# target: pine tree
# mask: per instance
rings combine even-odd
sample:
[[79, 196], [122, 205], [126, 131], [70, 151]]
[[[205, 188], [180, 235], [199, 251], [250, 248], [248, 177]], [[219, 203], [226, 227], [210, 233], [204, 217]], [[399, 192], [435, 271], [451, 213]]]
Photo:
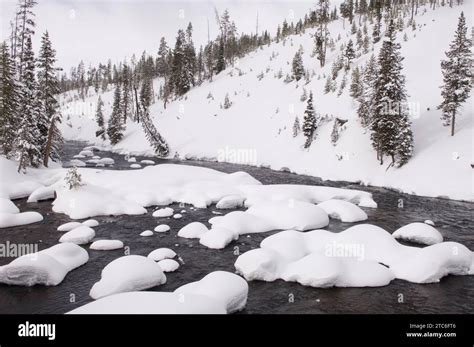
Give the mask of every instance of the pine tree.
[[379, 55], [378, 66], [379, 66], [377, 79], [375, 85], [375, 91], [373, 103], [372, 140], [374, 147], [377, 151], [380, 162], [383, 165], [383, 156], [386, 155], [392, 158], [392, 164], [396, 164], [400, 166], [404, 165], [412, 155], [413, 147], [413, 142], [410, 119], [406, 109], [406, 102], [405, 79], [401, 73], [403, 59], [400, 54], [400, 44], [396, 43], [396, 29], [393, 20], [391, 20]]
[[345, 61], [345, 69], [349, 71], [350, 67], [352, 61], [355, 57], [355, 53], [352, 39], [350, 39], [346, 47], [344, 55]]
[[160, 41], [160, 44], [158, 52], [158, 56], [156, 62], [156, 70], [158, 74], [159, 77], [161, 77], [165, 78], [169, 75], [170, 71], [170, 67], [168, 63], [168, 58], [169, 48], [166, 41], [164, 37], [162, 37]]
[[462, 104], [468, 99], [470, 91], [472, 87], [472, 70], [473, 62], [471, 50], [471, 41], [467, 36], [467, 28], [463, 11], [461, 13], [454, 39], [450, 45], [450, 49], [445, 53], [448, 59], [441, 62], [441, 66], [443, 75], [443, 84], [441, 93], [443, 101], [437, 108], [442, 110], [442, 118], [444, 126], [451, 126], [451, 136], [454, 136], [456, 116]]
[[354, 98], [354, 99], [358, 99], [360, 96], [362, 92], [362, 83], [360, 69], [356, 66], [352, 73], [351, 79], [350, 92], [350, 96]]
[[76, 166], [69, 168], [66, 174], [65, 178], [66, 184], [69, 190], [74, 190], [78, 188], [83, 185], [82, 182], [82, 177], [78, 172]]
[[228, 93], [225, 96], [223, 107], [225, 109], [227, 109], [231, 107], [232, 106], [232, 102], [230, 101]]
[[298, 117], [296, 115], [294, 122], [292, 130], [292, 134], [294, 138], [298, 136], [301, 130], [300, 122]]
[[108, 136], [112, 145], [114, 145], [121, 141], [123, 137], [123, 132], [125, 127], [123, 123], [123, 119], [121, 103], [121, 89], [120, 84], [117, 84], [115, 89], [114, 96], [114, 101], [113, 106], [112, 113], [109, 119], [107, 131]]
[[292, 67], [293, 77], [298, 81], [302, 78], [305, 72], [304, 69], [301, 50], [298, 50], [295, 55], [292, 62]]
[[35, 15], [33, 9], [37, 2], [36, 0], [18, 0], [18, 8], [16, 13], [15, 22], [13, 50], [13, 58], [17, 60], [18, 64], [18, 71], [20, 79], [23, 77], [23, 70], [28, 62], [27, 58], [25, 57], [27, 48], [27, 41], [34, 33], [34, 29], [36, 25], [34, 19]]
[[40, 115], [40, 104], [38, 101], [38, 96], [37, 83], [35, 77], [35, 61], [32, 48], [31, 37], [27, 36], [23, 54], [23, 68], [21, 77], [22, 85], [21, 84], [20, 109], [21, 119], [17, 138], [19, 142], [17, 146], [19, 159], [19, 165], [18, 172], [26, 171], [26, 167], [31, 166], [38, 167], [41, 161], [41, 151], [42, 147], [40, 130], [37, 123]]
[[[133, 110], [132, 101], [132, 91], [133, 85], [137, 84], [140, 77], [136, 75], [134, 76], [132, 72], [130, 67], [125, 63], [123, 65], [121, 78], [122, 90], [122, 94], [120, 100], [121, 113], [123, 118], [123, 123], [125, 124], [128, 118], [132, 118], [132, 108]], [[139, 69], [135, 69], [135, 73], [138, 74]], [[133, 81], [134, 77], [138, 80]]]
[[19, 91], [19, 87], [15, 79], [16, 71], [14, 62], [10, 55], [8, 44], [5, 42], [0, 45], [0, 142], [4, 153], [7, 158], [10, 158], [14, 152], [14, 147], [17, 138], [18, 124], [21, 119], [18, 115], [19, 101], [20, 96]]
[[367, 62], [364, 69], [361, 89], [360, 94], [357, 100], [359, 102], [359, 106], [357, 110], [358, 117], [359, 117], [363, 126], [367, 127], [371, 124], [372, 120], [372, 102], [374, 94], [375, 85], [375, 81], [377, 76], [377, 63], [373, 54]]
[[318, 0], [316, 6], [315, 14], [317, 21], [319, 25], [317, 31], [315, 35], [315, 46], [314, 50], [316, 54], [317, 58], [320, 62], [321, 67], [325, 66], [326, 59], [326, 55], [327, 47], [329, 32], [327, 28], [327, 25], [330, 19], [329, 6], [329, 0]]
[[224, 40], [221, 38], [219, 41], [218, 49], [217, 54], [217, 61], [215, 65], [216, 74], [218, 74], [226, 68], [225, 57], [225, 48]]
[[[38, 74], [39, 100], [41, 104], [40, 121], [38, 123], [41, 136], [42, 147], [43, 165], [47, 167], [49, 159], [57, 162], [60, 158], [59, 148], [63, 141], [58, 125], [61, 121], [59, 110], [59, 104], [56, 97], [60, 92], [59, 82], [57, 78], [57, 73], [58, 69], [54, 67], [56, 60], [56, 53], [52, 46], [48, 32], [45, 32], [42, 38], [40, 51], [37, 64], [38, 68]], [[43, 122], [46, 127], [43, 131]]]
[[151, 145], [159, 156], [166, 157], [169, 153], [169, 147], [166, 141], [157, 130], [152, 121], [149, 114], [149, 110], [148, 108], [143, 111], [141, 124], [144, 131], [146, 137]]
[[185, 64], [184, 69], [187, 76], [187, 80], [189, 81], [190, 85], [195, 85], [195, 81], [194, 77], [196, 69], [197, 64], [196, 57], [196, 53], [193, 41], [192, 40], [192, 33], [193, 29], [191, 23], [189, 23], [186, 32], [185, 55]]
[[100, 137], [103, 140], [107, 139], [106, 138], [106, 133], [104, 117], [103, 112], [103, 108], [104, 104], [100, 96], [99, 97], [97, 103], [96, 113], [95, 115], [95, 119], [99, 129], [96, 132], [96, 137]]
[[374, 44], [378, 42], [380, 40], [381, 30], [381, 18], [382, 20], [381, 6], [380, 1], [376, 1], [375, 4], [375, 13], [376, 21], [374, 24], [372, 35]]
[[179, 30], [175, 45], [173, 52], [173, 59], [171, 75], [171, 81], [174, 89], [177, 95], [183, 95], [189, 90], [191, 86], [191, 82], [189, 78], [188, 72], [186, 70], [186, 39], [183, 30]]
[[304, 135], [306, 139], [305, 141], [304, 148], [309, 148], [313, 140], [314, 134], [317, 127], [317, 121], [316, 116], [313, 105], [313, 95], [311, 90], [309, 96], [307, 103], [307, 106], [305, 112], [302, 130]]
[[143, 79], [140, 91], [140, 103], [143, 110], [147, 110], [150, 106], [152, 102], [152, 81], [150, 77], [150, 76], [145, 75]]

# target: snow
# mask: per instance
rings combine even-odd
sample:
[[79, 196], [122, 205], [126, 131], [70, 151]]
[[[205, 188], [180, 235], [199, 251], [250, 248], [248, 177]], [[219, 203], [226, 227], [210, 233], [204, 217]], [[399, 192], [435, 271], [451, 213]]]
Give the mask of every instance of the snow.
[[225, 248], [228, 244], [234, 240], [238, 240], [239, 234], [232, 230], [221, 227], [213, 227], [211, 230], [201, 235], [199, 242], [203, 245], [209, 248], [214, 249], [221, 249]]
[[143, 231], [141, 234], [140, 232], [140, 236], [145, 237], [153, 236], [154, 235], [153, 231], [150, 230], [147, 230]]
[[187, 238], [199, 238], [205, 233], [209, 231], [209, 230], [203, 223], [197, 222], [193, 222], [189, 224], [188, 224], [179, 230], [178, 234], [176, 234], [180, 237]]
[[20, 211], [16, 205], [9, 199], [0, 197], [0, 213], [8, 213], [15, 214], [20, 212]]
[[332, 218], [338, 219], [344, 222], [357, 222], [366, 220], [368, 217], [366, 213], [360, 208], [354, 204], [346, 201], [334, 199], [332, 199], [319, 203], [317, 206], [321, 208]]
[[0, 266], [0, 282], [11, 285], [30, 286], [37, 285], [55, 286], [62, 282], [68, 272], [86, 263], [89, 259], [87, 251], [77, 245], [70, 243], [63, 243], [51, 247], [36, 253], [24, 255], [14, 260], [6, 266]]
[[64, 243], [66, 242], [80, 245], [89, 243], [95, 236], [95, 231], [91, 228], [87, 226], [83, 225], [73, 229], [62, 236], [59, 240], [59, 242]]
[[78, 222], [70, 222], [60, 225], [57, 229], [58, 231], [62, 231], [65, 232], [73, 230], [73, 229], [83, 225], [82, 223]]
[[90, 220], [87, 220], [81, 223], [84, 225], [90, 227], [95, 227], [99, 225], [99, 222], [97, 220], [93, 219], [88, 219]]
[[172, 272], [176, 271], [179, 267], [179, 263], [176, 261], [172, 259], [164, 259], [157, 262], [157, 263], [165, 273]]
[[237, 195], [230, 195], [225, 197], [224, 197], [216, 204], [216, 208], [221, 209], [233, 209], [238, 208], [243, 206], [245, 199], [243, 196]]
[[394, 238], [413, 242], [427, 245], [431, 245], [443, 242], [443, 237], [440, 232], [429, 224], [421, 223], [411, 223], [400, 228], [395, 231], [392, 235]]
[[114, 250], [123, 248], [124, 246], [123, 242], [119, 240], [98, 240], [94, 242], [90, 245], [90, 249], [95, 250]]
[[426, 220], [423, 222], [434, 227], [435, 225], [435, 223], [431, 220]]
[[160, 285], [166, 283], [166, 277], [159, 265], [149, 258], [137, 255], [128, 255], [116, 259], [106, 265], [102, 271], [100, 280], [94, 284], [90, 292], [90, 296], [94, 299], [98, 299], [102, 297], [117, 293], [139, 291]]
[[220, 301], [225, 305], [227, 313], [231, 313], [239, 311], [245, 308], [248, 294], [248, 283], [239, 276], [225, 271], [215, 271], [205, 276], [201, 280], [184, 285], [175, 290], [175, 293], [184, 294], [186, 297], [191, 294], [207, 296]]
[[131, 163], [136, 163], [136, 161], [137, 161], [135, 157], [132, 157], [128, 159], [128, 162]]
[[76, 159], [72, 159], [74, 160], [70, 160], [69, 164], [70, 166], [81, 167], [85, 167], [86, 165], [86, 163], [84, 161]]
[[131, 163], [130, 168], [135, 169], [140, 169], [142, 166], [140, 164], [134, 163], [136, 164], [132, 164]]
[[173, 217], [175, 219], [181, 219], [183, 217], [182, 214], [178, 213], [176, 214], [174, 214]]
[[236, 270], [248, 280], [274, 281], [278, 279], [297, 282], [303, 285], [318, 287], [369, 287], [386, 285], [396, 278], [418, 283], [433, 283], [448, 275], [467, 275], [472, 271], [473, 253], [461, 244], [453, 242], [444, 242], [423, 248], [405, 246], [399, 243], [384, 229], [368, 224], [358, 224], [339, 233], [334, 233], [324, 230], [315, 230], [305, 233], [293, 230], [288, 230], [269, 236], [262, 241], [259, 248], [251, 250], [239, 256], [235, 263]]
[[173, 215], [174, 211], [172, 208], [167, 207], [165, 208], [159, 209], [153, 212], [152, 216], [155, 217], [161, 217], [159, 218], [165, 217], [169, 217]]
[[224, 304], [209, 297], [201, 295], [187, 294], [184, 301], [181, 293], [155, 292], [129, 292], [111, 295], [81, 306], [67, 313], [70, 314], [225, 314], [226, 310]]
[[170, 259], [175, 257], [176, 255], [176, 253], [172, 250], [168, 248], [159, 248], [149, 253], [149, 255], [147, 257], [155, 261], [160, 261], [164, 259]]
[[44, 187], [40, 187], [33, 191], [29, 196], [27, 200], [28, 203], [33, 202], [37, 202], [43, 200], [54, 199], [55, 195], [55, 190], [54, 186], [46, 186]]
[[141, 160], [141, 163], [145, 165], [153, 165], [156, 163], [152, 160]]
[[112, 165], [115, 163], [114, 159], [110, 158], [109, 158], [105, 157], [107, 158], [102, 158], [99, 160], [99, 164], [108, 165]]
[[[332, 37], [341, 36], [335, 51], [328, 50], [326, 66], [322, 67], [311, 55], [316, 29], [307, 29], [303, 35], [294, 35], [278, 43], [274, 42], [239, 59], [239, 66], [230, 66], [210, 82], [206, 81], [190, 90], [184, 99], [170, 101], [165, 110], [160, 99], [150, 107], [153, 121], [170, 145], [171, 157], [178, 152], [181, 158], [207, 158], [219, 161], [246, 163], [276, 169], [286, 167], [292, 172], [334, 180], [340, 180], [393, 188], [404, 192], [427, 196], [443, 196], [472, 201], [472, 128], [472, 95], [459, 114], [455, 137], [449, 136], [449, 129], [443, 126], [440, 120], [441, 111], [435, 108], [440, 102], [440, 86], [442, 82], [440, 63], [453, 37], [460, 11], [464, 10], [468, 27], [472, 26], [472, 3], [465, 1], [463, 5], [452, 9], [446, 6], [425, 12], [422, 7], [415, 19], [419, 29], [415, 32], [408, 28], [397, 34], [400, 44], [409, 103], [417, 113], [412, 116], [414, 140], [414, 157], [402, 168], [387, 168], [389, 163], [379, 164], [370, 142], [370, 133], [361, 126], [356, 114], [357, 105], [349, 95], [348, 86], [338, 98], [337, 93], [324, 94], [325, 77], [331, 73], [332, 64], [340, 52], [339, 47], [355, 37], [349, 34], [350, 26], [343, 27], [342, 18], [327, 25]], [[301, 134], [293, 138], [291, 129], [296, 115], [301, 122], [306, 103], [300, 101], [303, 84], [295, 81], [287, 84], [273, 76], [281, 69], [284, 75], [291, 72], [291, 60], [300, 45], [304, 46], [303, 61], [305, 68], [316, 73], [304, 88], [314, 93], [316, 112], [329, 117], [318, 126], [316, 137], [309, 150], [301, 150], [304, 139]], [[83, 101], [71, 101], [61, 106], [64, 117], [71, 116], [70, 127], [64, 122], [61, 127], [66, 139], [80, 139], [99, 144], [103, 141], [95, 137], [96, 124], [93, 115], [80, 115], [74, 112]], [[113, 150], [145, 155], [154, 155], [153, 151], [145, 138], [140, 124], [128, 123], [124, 138]], [[329, 141], [335, 118], [347, 119], [346, 128], [335, 145]], [[373, 52], [377, 57], [382, 41], [374, 45], [374, 50], [353, 60], [353, 67], [362, 67]], [[108, 108], [106, 115], [110, 114], [113, 95], [112, 90], [101, 95]], [[228, 92], [233, 104], [228, 110], [219, 108]], [[94, 109], [98, 98], [95, 94], [84, 101]], [[163, 81], [157, 78], [153, 84], [157, 91]], [[343, 73], [339, 73], [336, 83], [340, 85]], [[260, 82], [257, 77], [263, 70], [264, 77]], [[215, 100], [205, 99], [210, 92]], [[420, 60], [420, 52], [429, 59]], [[403, 42], [404, 32], [410, 38]]]
[[43, 220], [43, 216], [37, 212], [22, 212], [20, 213], [0, 213], [0, 228], [4, 228], [24, 225], [39, 222]]
[[93, 157], [94, 155], [94, 153], [90, 150], [82, 150], [79, 154], [79, 156], [88, 157]]
[[159, 224], [161, 225], [156, 226], [154, 230], [155, 232], [162, 233], [167, 232], [171, 229], [170, 228], [168, 225], [164, 224]]

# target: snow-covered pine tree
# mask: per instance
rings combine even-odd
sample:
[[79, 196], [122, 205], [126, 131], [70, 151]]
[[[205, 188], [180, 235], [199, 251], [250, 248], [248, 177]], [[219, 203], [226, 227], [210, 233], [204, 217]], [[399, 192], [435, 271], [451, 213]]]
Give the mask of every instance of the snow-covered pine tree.
[[21, 119], [18, 115], [19, 101], [20, 96], [19, 86], [16, 81], [15, 77], [16, 73], [15, 64], [9, 52], [9, 48], [6, 42], [3, 42], [0, 46], [0, 140], [3, 152], [8, 159], [14, 154], [14, 147], [17, 138], [18, 124]]
[[95, 117], [96, 122], [98, 126], [98, 130], [96, 132], [96, 137], [100, 137], [103, 140], [107, 139], [106, 138], [106, 133], [104, 117], [103, 112], [103, 108], [104, 104], [100, 96], [99, 97], [97, 103], [97, 105]]
[[374, 44], [380, 41], [381, 29], [382, 12], [381, 7], [381, 1], [375, 1], [374, 7], [375, 15], [375, 22], [373, 26], [372, 36]]
[[367, 127], [369, 126], [372, 120], [372, 102], [374, 94], [375, 85], [375, 81], [377, 76], [377, 63], [374, 55], [371, 55], [366, 64], [364, 69], [360, 94], [357, 100], [359, 104], [357, 111], [358, 116], [361, 122], [362, 126]]
[[185, 54], [185, 64], [184, 69], [187, 76], [188, 83], [193, 86], [195, 85], [195, 80], [194, 76], [196, 71], [197, 63], [196, 53], [194, 45], [192, 38], [192, 34], [193, 28], [190, 21], [186, 30]]
[[349, 40], [344, 53], [345, 65], [345, 69], [348, 70], [350, 69], [350, 64], [351, 66], [352, 61], [355, 57], [355, 53], [352, 39]]
[[382, 165], [384, 155], [390, 156], [393, 159], [391, 165], [396, 164], [400, 166], [404, 165], [412, 155], [413, 149], [413, 142], [410, 119], [406, 107], [405, 77], [401, 74], [403, 57], [400, 54], [400, 44], [396, 43], [396, 28], [393, 20], [390, 21], [379, 55], [377, 79], [375, 83], [375, 92], [373, 100], [373, 120], [371, 124], [372, 133], [371, 136], [374, 148], [377, 150], [378, 158]]
[[13, 44], [12, 58], [16, 59], [20, 80], [22, 77], [25, 64], [27, 64], [25, 57], [27, 40], [34, 34], [34, 29], [36, 25], [34, 19], [35, 15], [33, 9], [37, 2], [36, 0], [18, 0], [18, 6], [15, 18]]
[[158, 156], [165, 157], [169, 154], [169, 147], [166, 141], [157, 130], [150, 117], [149, 108], [145, 108], [141, 115], [141, 124], [144, 131], [146, 137]]
[[314, 134], [317, 127], [317, 120], [315, 112], [313, 105], [313, 94], [311, 90], [307, 102], [307, 106], [305, 112], [302, 129], [304, 135], [306, 139], [305, 141], [304, 148], [309, 148], [313, 140]]
[[167, 44], [166, 40], [163, 36], [160, 41], [160, 43], [158, 51], [158, 56], [156, 60], [156, 70], [158, 74], [159, 77], [167, 78], [170, 72], [169, 59], [168, 61], [169, 48]]
[[232, 106], [232, 102], [230, 101], [228, 93], [225, 96], [223, 107], [224, 109], [228, 109]]
[[315, 46], [314, 50], [317, 58], [320, 62], [321, 67], [325, 66], [326, 58], [327, 45], [328, 41], [329, 31], [327, 28], [327, 25], [330, 20], [329, 0], [317, 0], [315, 14], [316, 20], [318, 24], [317, 31], [315, 35]]
[[120, 83], [117, 83], [114, 94], [114, 99], [112, 113], [109, 119], [108, 123], [107, 134], [109, 138], [111, 144], [114, 145], [121, 141], [125, 127], [123, 123], [123, 119], [121, 103], [121, 88]]
[[328, 75], [326, 79], [325, 85], [324, 88], [324, 93], [327, 94], [332, 91], [333, 85], [333, 80], [331, 76], [332, 75]]
[[[38, 70], [38, 83], [39, 99], [41, 106], [40, 119], [42, 120], [39, 124], [46, 122], [46, 132], [41, 134], [43, 165], [47, 167], [49, 159], [57, 162], [60, 158], [60, 153], [59, 148], [63, 141], [58, 125], [61, 121], [61, 117], [59, 111], [59, 104], [56, 97], [60, 92], [59, 82], [57, 78], [57, 73], [58, 69], [54, 66], [56, 61], [56, 52], [52, 47], [47, 30], [42, 38], [40, 51], [37, 64]], [[40, 132], [42, 131], [42, 127], [40, 127]]]
[[[127, 63], [124, 63], [122, 69], [121, 80], [122, 90], [122, 94], [120, 99], [121, 109], [121, 113], [123, 117], [123, 123], [125, 124], [128, 118], [132, 118], [132, 112], [133, 108], [132, 103], [132, 86], [138, 83], [138, 81], [134, 81], [134, 79], [138, 79], [139, 81], [138, 70], [133, 73]], [[137, 70], [137, 68], [134, 69]]]
[[82, 182], [82, 176], [78, 173], [77, 169], [74, 165], [73, 167], [69, 168], [66, 174], [65, 178], [66, 184], [69, 190], [73, 190], [83, 185]]
[[444, 84], [441, 87], [441, 93], [443, 101], [437, 108], [442, 110], [442, 118], [444, 126], [451, 126], [451, 136], [454, 136], [456, 116], [462, 104], [468, 99], [470, 91], [472, 87], [472, 70], [473, 62], [471, 50], [472, 41], [467, 36], [467, 28], [464, 13], [461, 11], [454, 39], [451, 43], [449, 50], [446, 52], [447, 60], [443, 60], [441, 63]]
[[350, 95], [352, 97], [355, 99], [359, 98], [362, 92], [362, 78], [359, 67], [356, 66], [353, 71], [351, 76]]
[[303, 64], [302, 55], [301, 50], [298, 50], [295, 55], [292, 61], [292, 69], [293, 77], [298, 81], [303, 77], [305, 72]]
[[294, 122], [292, 130], [292, 134], [294, 138], [298, 136], [301, 130], [301, 126], [300, 123], [299, 118], [300, 117], [296, 116]]
[[191, 86], [191, 82], [188, 77], [189, 77], [186, 71], [186, 55], [185, 51], [186, 47], [186, 41], [185, 34], [183, 30], [179, 30], [175, 45], [173, 52], [173, 60], [171, 74], [171, 82], [173, 86], [175, 93], [179, 96], [185, 94], [189, 90]]
[[20, 109], [21, 119], [17, 138], [18, 142], [17, 146], [19, 161], [19, 165], [18, 172], [26, 171], [26, 167], [31, 166], [36, 167], [40, 165], [41, 161], [41, 153], [42, 145], [40, 141], [41, 137], [40, 131], [37, 124], [40, 114], [40, 105], [38, 98], [37, 82], [35, 76], [35, 60], [30, 36], [27, 36], [23, 54], [23, 66], [21, 79], [20, 102]]

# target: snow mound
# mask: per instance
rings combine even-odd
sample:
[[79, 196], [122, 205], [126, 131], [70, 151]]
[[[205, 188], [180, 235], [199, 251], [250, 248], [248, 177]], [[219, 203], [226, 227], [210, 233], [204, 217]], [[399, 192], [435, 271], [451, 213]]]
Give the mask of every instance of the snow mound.
[[29, 196], [27, 200], [28, 204], [29, 203], [37, 202], [43, 200], [54, 199], [55, 193], [55, 188], [52, 186], [46, 186], [44, 187], [40, 187], [33, 191]]
[[141, 234], [140, 232], [140, 236], [144, 237], [148, 237], [154, 235], [153, 231], [149, 230], [147, 230], [143, 231]]
[[223, 249], [231, 242], [238, 239], [239, 234], [232, 230], [217, 226], [219, 227], [212, 227], [212, 229], [205, 233], [201, 235], [199, 242], [203, 245], [209, 248], [214, 249]]
[[408, 241], [421, 244], [429, 245], [433, 245], [438, 243], [443, 242], [443, 237], [439, 231], [429, 224], [416, 222], [404, 226], [396, 230], [392, 235], [394, 238]]
[[435, 225], [435, 223], [431, 220], [427, 219], [429, 220], [426, 220], [423, 222], [434, 227]]
[[68, 312], [68, 314], [226, 314], [225, 306], [220, 302], [209, 297], [201, 295], [187, 294], [183, 301], [183, 294], [163, 292], [128, 292], [111, 295], [92, 302]]
[[102, 271], [100, 280], [94, 284], [90, 292], [90, 296], [94, 299], [96, 299], [113, 294], [125, 292], [139, 291], [160, 285], [166, 283], [166, 277], [159, 265], [152, 260], [146, 257], [135, 255], [128, 255], [116, 259], [108, 264]]
[[119, 240], [99, 240], [94, 242], [90, 245], [90, 249], [95, 250], [114, 250], [123, 248], [124, 246], [123, 242]]
[[320, 203], [317, 205], [321, 208], [332, 218], [338, 219], [344, 222], [357, 222], [366, 220], [368, 217], [367, 215], [361, 208], [350, 202], [335, 199], [331, 199]]
[[39, 285], [55, 286], [62, 282], [68, 272], [86, 263], [89, 258], [87, 251], [79, 246], [69, 243], [62, 243], [39, 252], [22, 256], [14, 260], [7, 265], [0, 267], [0, 283], [12, 285], [28, 286]]
[[131, 163], [130, 168], [135, 169], [139, 169], [143, 167], [139, 164], [135, 163], [133, 164], [132, 165]]
[[59, 231], [65, 232], [73, 230], [73, 229], [83, 225], [82, 223], [78, 222], [67, 222], [69, 223], [65, 223], [59, 226], [57, 229]]
[[176, 271], [179, 267], [179, 263], [176, 261], [172, 259], [164, 259], [157, 262], [157, 263], [165, 273], [172, 272]]
[[60, 243], [64, 243], [66, 242], [73, 243], [79, 245], [86, 244], [90, 242], [95, 236], [95, 231], [91, 228], [87, 226], [83, 225], [73, 229], [62, 236], [59, 240]]
[[172, 208], [168, 207], [160, 209], [159, 209], [153, 212], [152, 216], [155, 217], [169, 217], [173, 215], [174, 211]]
[[99, 160], [99, 164], [106, 165], [113, 165], [115, 163], [114, 159], [110, 158], [109, 158], [105, 157], [107, 158], [102, 158]]
[[168, 248], [159, 248], [149, 253], [147, 257], [155, 261], [160, 261], [164, 259], [170, 259], [175, 257], [176, 255], [176, 253], [172, 250]]
[[151, 160], [141, 160], [141, 163], [147, 165], [154, 165], [155, 163], [155, 161]]
[[176, 214], [174, 214], [173, 217], [175, 219], [181, 219], [183, 217], [182, 214], [178, 213]]
[[95, 227], [99, 225], [99, 222], [97, 220], [93, 219], [88, 219], [90, 220], [87, 220], [83, 222], [82, 221], [82, 225], [84, 225], [90, 227]]
[[128, 162], [131, 163], [136, 163], [136, 161], [137, 161], [135, 157], [132, 157], [128, 159]]
[[216, 208], [221, 209], [233, 209], [242, 207], [244, 204], [245, 199], [243, 196], [239, 195], [230, 195], [225, 197], [224, 197], [216, 204]]
[[189, 224], [180, 229], [177, 235], [180, 237], [187, 238], [199, 238], [205, 233], [209, 231], [209, 230], [203, 223], [197, 222], [193, 222]]
[[168, 225], [164, 224], [159, 224], [161, 225], [156, 226], [154, 229], [155, 232], [162, 233], [167, 232], [171, 229], [170, 228]]
[[6, 213], [15, 214], [20, 212], [20, 211], [16, 205], [9, 199], [0, 197], [0, 213]]
[[80, 156], [87, 157], [93, 157], [94, 155], [93, 151], [89, 150], [82, 150], [79, 154]]
[[213, 298], [223, 303], [226, 308], [227, 313], [231, 313], [243, 310], [247, 302], [248, 290], [248, 283], [241, 277], [232, 273], [223, 271], [216, 271], [210, 273], [197, 282], [193, 282], [182, 286], [175, 290], [175, 293], [185, 294], [185, 300], [188, 295], [201, 295]]
[[11, 213], [0, 213], [0, 228], [4, 228], [25, 225], [35, 223], [43, 220], [43, 216], [38, 212], [30, 211], [31, 212]]
[[69, 164], [70, 166], [81, 167], [85, 167], [86, 165], [87, 164], [83, 161], [78, 159], [72, 159], [74, 160], [70, 160]]

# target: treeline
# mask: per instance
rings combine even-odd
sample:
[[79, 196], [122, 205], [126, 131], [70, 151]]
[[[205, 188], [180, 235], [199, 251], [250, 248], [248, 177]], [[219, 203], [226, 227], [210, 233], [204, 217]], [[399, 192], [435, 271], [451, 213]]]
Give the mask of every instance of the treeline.
[[60, 146], [62, 142], [62, 137], [58, 127], [61, 117], [56, 96], [61, 91], [57, 76], [58, 70], [55, 66], [56, 60], [54, 51], [47, 31], [43, 34], [38, 58], [35, 58], [32, 45], [32, 37], [35, 33], [35, 17], [33, 9], [36, 4], [36, 0], [19, 0], [17, 10], [12, 25], [12, 30], [9, 41], [2, 42], [0, 48], [0, 143], [3, 154], [8, 158], [12, 158], [19, 161], [18, 171], [25, 171], [28, 166], [37, 167], [41, 165], [48, 166], [49, 159], [56, 161], [60, 156]]

